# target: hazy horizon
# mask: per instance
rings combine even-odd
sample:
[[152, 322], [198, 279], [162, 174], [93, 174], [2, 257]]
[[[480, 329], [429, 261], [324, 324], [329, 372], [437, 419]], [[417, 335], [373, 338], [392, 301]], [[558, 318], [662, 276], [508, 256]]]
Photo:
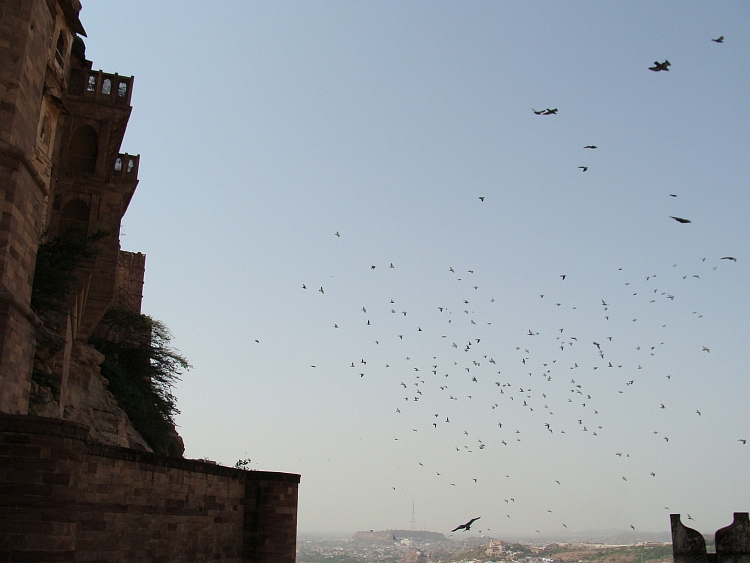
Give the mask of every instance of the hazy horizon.
[[[141, 155], [137, 190], [122, 223], [122, 249], [147, 254], [143, 310], [173, 330], [173, 344], [194, 366], [175, 387], [186, 457], [214, 459], [228, 466], [249, 457], [253, 469], [300, 473], [298, 531], [409, 528], [413, 501], [418, 524], [443, 533], [480, 515], [470, 534], [559, 534], [588, 529], [665, 530], [672, 512], [706, 535], [732, 522], [732, 512], [749, 510], [750, 435], [750, 320], [749, 61], [750, 4], [743, 2], [412, 2], [165, 2], [85, 0], [80, 15], [93, 68], [134, 77], [131, 116], [121, 151]], [[668, 60], [668, 71], [648, 70]]]

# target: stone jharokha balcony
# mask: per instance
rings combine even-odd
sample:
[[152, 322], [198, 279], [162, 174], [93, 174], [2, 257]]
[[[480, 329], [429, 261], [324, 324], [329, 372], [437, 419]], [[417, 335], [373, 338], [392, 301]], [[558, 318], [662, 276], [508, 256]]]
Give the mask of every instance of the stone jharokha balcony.
[[126, 153], [119, 153], [115, 161], [112, 176], [114, 178], [120, 178], [137, 180], [140, 155], [130, 155]]
[[133, 77], [127, 77], [103, 72], [84, 69], [71, 69], [71, 73], [68, 91], [69, 95], [110, 105], [129, 107], [132, 93]]

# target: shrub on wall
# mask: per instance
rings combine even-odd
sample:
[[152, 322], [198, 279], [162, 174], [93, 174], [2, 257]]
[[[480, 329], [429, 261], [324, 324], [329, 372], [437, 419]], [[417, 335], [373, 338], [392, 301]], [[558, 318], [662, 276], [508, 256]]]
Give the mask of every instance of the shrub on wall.
[[109, 382], [109, 389], [136, 429], [156, 452], [166, 455], [179, 456], [182, 452], [177, 452], [174, 440], [174, 416], [179, 413], [172, 390], [175, 383], [183, 372], [191, 367], [186, 359], [170, 346], [171, 333], [164, 324], [146, 315], [122, 308], [111, 308], [106, 313], [95, 333], [89, 340], [89, 344], [106, 356], [100, 372]]

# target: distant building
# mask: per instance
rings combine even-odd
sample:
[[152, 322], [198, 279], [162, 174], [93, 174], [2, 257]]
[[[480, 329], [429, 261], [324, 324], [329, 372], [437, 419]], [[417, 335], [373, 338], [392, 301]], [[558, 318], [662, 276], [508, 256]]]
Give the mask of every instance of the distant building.
[[486, 554], [489, 556], [499, 555], [505, 553], [507, 549], [503, 541], [496, 540], [492, 540], [487, 547]]

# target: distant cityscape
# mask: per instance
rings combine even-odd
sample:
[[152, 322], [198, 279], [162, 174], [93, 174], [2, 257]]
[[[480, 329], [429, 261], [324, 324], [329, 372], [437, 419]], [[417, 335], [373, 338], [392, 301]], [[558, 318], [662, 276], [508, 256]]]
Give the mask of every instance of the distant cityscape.
[[325, 537], [321, 535], [301, 534], [297, 542], [297, 563], [319, 563], [326, 562], [349, 563], [598, 563], [673, 563], [670, 533], [587, 532], [564, 538], [537, 537], [533, 538], [524, 537], [499, 539], [483, 535], [454, 538], [448, 538], [439, 532], [392, 529], [360, 531], [349, 537]]

